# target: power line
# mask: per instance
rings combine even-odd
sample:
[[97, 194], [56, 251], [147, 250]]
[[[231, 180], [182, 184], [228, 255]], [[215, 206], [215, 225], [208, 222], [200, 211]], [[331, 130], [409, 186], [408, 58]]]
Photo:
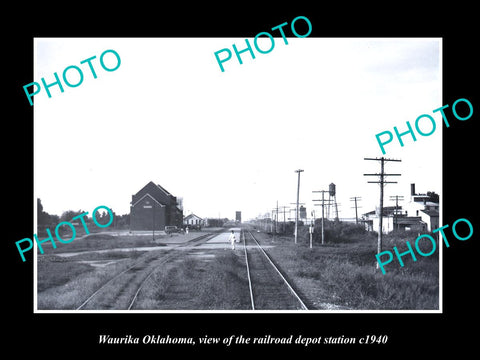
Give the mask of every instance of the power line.
[[[381, 166], [380, 173], [374, 174], [364, 174], [364, 176], [379, 176], [379, 181], [368, 181], [368, 183], [376, 183], [380, 185], [380, 197], [379, 220], [378, 242], [377, 247], [377, 254], [380, 254], [382, 251], [382, 246], [383, 224], [383, 198], [384, 194], [383, 190], [385, 184], [390, 183], [398, 183], [396, 182], [392, 182], [384, 180], [386, 176], [401, 176], [401, 174], [386, 174], [384, 171], [384, 164], [389, 161], [396, 162], [401, 162], [401, 160], [393, 159], [389, 159], [382, 157], [380, 158], [364, 158], [364, 160], [368, 160], [379, 161]], [[379, 265], [377, 261], [376, 266], [378, 270]]]
[[299, 207], [299, 199], [300, 181], [300, 173], [304, 171], [305, 170], [299, 169], [294, 171], [297, 173], [298, 173], [297, 192], [296, 208], [295, 225], [295, 234], [294, 232], [295, 240], [295, 244], [297, 244], [298, 230], [298, 225]]
[[[329, 192], [329, 190], [320, 190], [318, 191], [312, 191], [312, 193], [322, 193], [322, 199], [314, 199], [311, 201], [319, 201], [323, 202], [319, 205], [321, 206], [322, 206], [322, 211], [321, 230], [321, 243], [323, 246], [324, 242], [324, 213], [325, 201], [330, 205], [331, 201], [330, 199], [326, 201], [324, 197], [325, 192]], [[318, 206], [317, 204], [313, 204], [316, 206]]]
[[394, 229], [397, 230], [398, 230], [398, 218], [397, 220], [398, 214], [398, 202], [399, 200], [403, 201], [404, 199], [404, 197], [400, 195], [393, 195], [395, 196], [390, 196], [390, 200], [395, 200], [396, 202], [396, 204], [394, 214]]
[[356, 225], [358, 225], [358, 217], [357, 204], [357, 200], [361, 200], [361, 197], [351, 197], [350, 200], [355, 202], [355, 211]]
[[279, 206], [279, 208], [283, 208], [283, 218], [282, 233], [285, 233], [286, 219], [286, 209], [290, 207], [284, 206]]
[[[272, 216], [274, 219], [274, 234], [276, 234], [278, 233], [278, 229], [277, 225], [278, 221], [278, 212], [279, 208], [278, 203], [278, 199], [276, 202], [276, 208], [273, 208], [272, 211]], [[273, 217], [273, 212], [276, 215], [274, 216]], [[273, 228], [272, 231], [273, 233]], [[273, 224], [272, 225], [273, 227]]]

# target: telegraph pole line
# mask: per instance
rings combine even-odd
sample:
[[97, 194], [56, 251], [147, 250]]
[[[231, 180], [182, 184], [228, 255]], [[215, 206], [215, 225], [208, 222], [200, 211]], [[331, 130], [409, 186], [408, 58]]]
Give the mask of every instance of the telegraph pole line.
[[395, 200], [396, 202], [395, 210], [394, 215], [394, 229], [397, 230], [398, 230], [398, 221], [397, 217], [398, 213], [398, 202], [399, 200], [403, 201], [405, 199], [403, 199], [404, 197], [400, 195], [396, 195], [394, 196], [390, 196], [390, 200]]
[[[396, 162], [401, 162], [401, 160], [392, 159], [388, 159], [383, 157], [379, 158], [364, 158], [364, 160], [380, 161], [381, 168], [380, 173], [374, 174], [364, 174], [364, 176], [379, 176], [379, 181], [368, 181], [368, 183], [376, 183], [380, 185], [380, 197], [379, 220], [378, 242], [377, 247], [377, 254], [381, 254], [382, 250], [383, 223], [383, 209], [384, 185], [388, 183], [398, 183], [396, 182], [392, 182], [384, 180], [386, 176], [401, 176], [401, 174], [386, 174], [384, 171], [384, 164], [389, 161]], [[379, 265], [377, 261], [376, 266], [378, 270]]]
[[274, 229], [275, 225], [274, 227], [275, 219], [275, 209], [272, 209], [271, 216], [270, 229], [271, 233], [274, 233]]
[[[278, 211], [279, 207], [278, 205], [278, 201], [277, 199], [276, 206], [276, 207], [272, 209], [272, 210], [272, 216], [274, 220], [274, 230], [275, 234], [278, 233]], [[276, 215], [273, 216], [273, 214], [274, 214]], [[273, 232], [273, 229], [272, 230]]]
[[361, 197], [352, 197], [350, 198], [351, 202], [353, 199], [355, 203], [355, 211], [356, 217], [355, 215], [356, 221], [356, 225], [358, 225], [358, 215], [357, 204], [357, 200], [361, 200]]
[[279, 208], [283, 208], [283, 218], [282, 233], [285, 233], [286, 219], [286, 209], [290, 207], [286, 206], [279, 206]]
[[276, 216], [275, 229], [275, 233], [279, 232], [278, 231], [278, 207], [279, 209], [278, 203], [278, 199], [276, 202]]
[[[293, 209], [292, 207], [287, 207], [289, 210], [289, 220], [293, 219], [294, 221], [294, 217], [290, 217], [290, 214], [291, 212], [296, 210], [295, 208], [297, 203], [296, 202], [294, 203], [290, 203], [290, 205], [294, 205]], [[299, 206], [302, 206], [306, 204], [302, 202], [298, 202]]]
[[334, 219], [337, 223], [339, 220], [339, 212], [338, 208], [339, 204], [341, 206], [342, 204], [341, 203], [337, 203], [335, 199], [335, 202], [334, 203], [336, 215]]
[[295, 223], [295, 231], [294, 235], [295, 239], [295, 244], [297, 244], [298, 231], [298, 227], [299, 207], [299, 199], [300, 179], [300, 173], [304, 171], [305, 170], [299, 169], [294, 171], [297, 173], [298, 173], [297, 192], [296, 208]]
[[[291, 217], [290, 218], [290, 213], [293, 211], [295, 211], [297, 215], [299, 213], [299, 209], [297, 212], [297, 203], [290, 203], [290, 205], [295, 205], [295, 207], [293, 208], [289, 208], [289, 220], [294, 219], [296, 219]], [[298, 201], [298, 206], [302, 206], [306, 204], [305, 203], [299, 202]], [[296, 227], [295, 228], [296, 230]], [[295, 232], [296, 234], [296, 231]]]
[[[324, 195], [326, 192], [330, 192], [327, 190], [321, 190], [319, 191], [312, 191], [312, 193], [322, 193], [322, 199], [313, 199], [313, 201], [320, 201], [322, 202], [320, 205], [322, 208], [321, 229], [321, 243], [323, 246], [324, 242], [324, 214], [325, 200]], [[328, 203], [330, 206], [331, 201], [329, 198]]]

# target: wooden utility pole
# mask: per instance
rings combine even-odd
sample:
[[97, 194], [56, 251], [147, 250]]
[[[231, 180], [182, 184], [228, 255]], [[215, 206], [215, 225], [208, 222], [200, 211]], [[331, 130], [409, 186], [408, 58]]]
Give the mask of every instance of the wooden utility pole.
[[278, 203], [278, 199], [276, 202], [276, 217], [275, 221], [276, 219], [275, 226], [275, 233], [279, 232], [278, 231], [278, 207], [279, 209]]
[[272, 233], [273, 231], [276, 235], [278, 232], [278, 211], [279, 207], [278, 205], [278, 201], [277, 199], [276, 206], [276, 207], [272, 209], [272, 217], [274, 225], [273, 224]]
[[397, 230], [398, 230], [398, 218], [397, 220], [398, 212], [398, 202], [399, 200], [403, 201], [405, 199], [403, 199], [404, 197], [400, 195], [396, 195], [394, 196], [390, 196], [390, 200], [395, 200], [396, 202], [395, 210], [394, 215], [394, 229]]
[[[379, 228], [378, 235], [377, 254], [380, 254], [382, 251], [382, 246], [383, 224], [383, 209], [384, 185], [388, 183], [398, 183], [394, 182], [385, 181], [385, 176], [401, 176], [401, 174], [385, 174], [384, 169], [384, 163], [388, 161], [400, 162], [402, 160], [388, 159], [382, 157], [380, 158], [364, 158], [364, 160], [380, 161], [381, 168], [380, 173], [372, 174], [364, 174], [364, 176], [379, 176], [379, 181], [368, 181], [368, 183], [376, 183], [380, 185], [380, 196], [379, 219]], [[376, 269], [380, 268], [378, 262], [376, 262]]]
[[[319, 201], [323, 202], [319, 205], [322, 206], [322, 211], [321, 230], [321, 243], [323, 246], [324, 242], [324, 214], [325, 200], [324, 196], [325, 192], [330, 192], [327, 190], [321, 190], [317, 191], [311, 191], [314, 193], [322, 193], [322, 199], [313, 199], [313, 201]], [[328, 203], [329, 206], [331, 202], [331, 201], [329, 198]]]
[[351, 202], [353, 199], [355, 203], [355, 210], [356, 218], [355, 216], [356, 220], [356, 225], [358, 225], [358, 215], [357, 204], [357, 200], [361, 200], [361, 197], [352, 197], [350, 198]]
[[281, 206], [278, 208], [283, 208], [283, 218], [282, 233], [285, 233], [286, 219], [286, 209], [289, 207], [285, 206]]
[[305, 170], [299, 169], [294, 171], [297, 173], [298, 173], [297, 192], [296, 208], [295, 223], [295, 234], [294, 232], [295, 240], [295, 244], [297, 244], [298, 231], [298, 227], [299, 207], [299, 199], [300, 179], [300, 173], [304, 171]]

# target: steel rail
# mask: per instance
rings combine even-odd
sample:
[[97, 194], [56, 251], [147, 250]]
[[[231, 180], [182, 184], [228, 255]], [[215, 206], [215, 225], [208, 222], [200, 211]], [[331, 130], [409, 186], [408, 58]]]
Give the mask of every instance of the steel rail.
[[151, 277], [158, 268], [159, 266], [163, 265], [168, 261], [175, 257], [175, 256], [180, 254], [176, 253], [173, 253], [169, 255], [171, 256], [167, 256], [162, 259], [161, 263], [155, 266], [154, 266], [152, 270], [142, 282], [138, 288], [127, 309], [127, 310], [131, 310], [140, 292], [149, 278]]
[[138, 261], [131, 266], [113, 277], [99, 288], [89, 297], [78, 307], [77, 306], [76, 310], [81, 310], [82, 308], [83, 307], [102, 290], [109, 284], [116, 279], [140, 263], [140, 261]]
[[[100, 292], [112, 282], [136, 266], [140, 264], [147, 259], [143, 259], [136, 262], [132, 265], [118, 274], [114, 276], [100, 287], [81, 304], [76, 310], [80, 310], [87, 304]], [[169, 257], [167, 253], [165, 256], [161, 264], [157, 265], [142, 282], [136, 292], [128, 308], [129, 311], [136, 300], [141, 289], [145, 283], [148, 278], [154, 273], [158, 266], [162, 265], [176, 255], [171, 253]], [[200, 236], [178, 245], [174, 247], [169, 251], [189, 245], [191, 245], [192, 242], [204, 240], [210, 236], [215, 235], [215, 233], [208, 233]]]
[[[136, 292], [127, 310], [131, 310], [140, 292], [148, 280], [154, 273], [157, 269], [160, 266], [164, 264], [169, 260], [174, 257], [175, 253], [170, 255], [172, 256], [164, 258], [162, 262], [154, 267], [153, 269], [148, 275], [142, 282]], [[182, 244], [176, 247], [175, 248], [184, 246], [191, 243], [192, 242], [203, 240], [208, 237], [216, 234], [206, 234], [194, 239], [193, 239], [188, 242], [184, 244]], [[199, 244], [197, 244], [193, 246], [197, 246]]]
[[[248, 232], [257, 245], [258, 247], [270, 263], [272, 266], [280, 276], [292, 294], [298, 301], [303, 311], [304, 310], [308, 310], [307, 306], [304, 303], [296, 292], [271, 259], [270, 257], [264, 250], [257, 240], [249, 230]], [[246, 246], [245, 249], [246, 251]]]
[[242, 231], [243, 238], [244, 244], [245, 259], [246, 261], [247, 274], [249, 286], [250, 295], [252, 310], [255, 310], [254, 296], [253, 293], [252, 285], [248, 260], [247, 250], [245, 236], [245, 231]]

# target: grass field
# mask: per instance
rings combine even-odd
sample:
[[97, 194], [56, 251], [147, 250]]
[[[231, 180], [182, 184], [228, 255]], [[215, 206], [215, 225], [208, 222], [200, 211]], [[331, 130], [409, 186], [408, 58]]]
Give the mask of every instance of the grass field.
[[51, 243], [47, 242], [41, 245], [45, 254], [50, 254], [54, 255], [58, 253], [67, 252], [79, 252], [93, 250], [105, 250], [119, 248], [150, 246], [157, 246], [158, 244], [158, 240], [166, 239], [170, 238], [168, 236], [156, 235], [155, 239], [157, 242], [153, 241], [152, 236], [128, 235], [118, 235], [107, 233], [101, 233], [97, 234], [93, 233], [83, 237], [79, 237], [69, 243], [65, 244], [57, 241], [56, 244], [57, 248], [53, 249]]
[[[414, 263], [409, 256], [404, 256], [405, 267], [401, 267], [396, 259], [386, 266], [386, 275], [375, 269], [377, 240], [376, 235], [347, 225], [342, 225], [336, 228], [328, 228], [326, 242], [323, 246], [317, 236], [313, 249], [309, 248], [307, 228], [300, 228], [298, 244], [294, 244], [293, 236], [275, 236], [265, 233], [254, 233], [262, 245], [274, 245], [266, 250], [301, 295], [310, 309], [345, 310], [435, 310], [439, 308], [439, 273], [438, 252], [428, 257], [419, 257]], [[251, 309], [245, 263], [240, 246], [238, 251], [207, 250], [202, 253], [187, 253], [157, 269], [142, 289], [134, 309], [157, 310], [226, 310]], [[154, 253], [141, 251], [118, 251], [113, 248], [151, 246], [153, 239], [142, 237], [113, 237], [107, 234], [97, 234], [80, 240], [75, 244], [64, 244], [71, 251], [80, 253], [71, 257], [61, 257], [52, 252], [48, 256], [39, 256], [37, 265], [38, 309], [74, 309], [101, 285], [139, 259]], [[384, 250], [391, 250], [396, 244], [401, 252], [405, 249], [405, 240], [414, 241], [416, 234], [403, 233], [384, 236]], [[113, 249], [104, 253], [91, 252], [99, 249]], [[98, 262], [109, 262], [107, 266], [94, 266]]]
[[[261, 233], [255, 234], [263, 244], [278, 245], [267, 250], [307, 299], [311, 308], [321, 308], [368, 310], [434, 310], [439, 308], [439, 273], [438, 252], [429, 257], [418, 257], [415, 263], [407, 256], [402, 257], [406, 266], [401, 267], [396, 259], [386, 266], [386, 275], [382, 274], [379, 270], [375, 270], [377, 240], [375, 234], [359, 232], [357, 242], [354, 230], [349, 237], [322, 245], [317, 241], [311, 250], [308, 246], [308, 241], [304, 231], [299, 238], [298, 244], [294, 244], [293, 236], [282, 237]], [[397, 244], [400, 252], [406, 240], [413, 235], [405, 234], [385, 237], [384, 250], [390, 250]]]
[[[50, 255], [43, 257], [39, 257], [37, 264], [37, 308], [41, 310], [62, 309], [75, 309], [90, 295], [99, 287], [113, 276], [113, 274], [118, 273], [130, 266], [143, 253], [138, 251], [131, 252], [115, 252], [103, 254], [100, 258], [98, 254], [87, 254], [69, 258], [63, 258], [58, 256]], [[79, 261], [91, 261], [101, 259], [117, 260], [113, 264], [103, 267], [97, 267]]]

